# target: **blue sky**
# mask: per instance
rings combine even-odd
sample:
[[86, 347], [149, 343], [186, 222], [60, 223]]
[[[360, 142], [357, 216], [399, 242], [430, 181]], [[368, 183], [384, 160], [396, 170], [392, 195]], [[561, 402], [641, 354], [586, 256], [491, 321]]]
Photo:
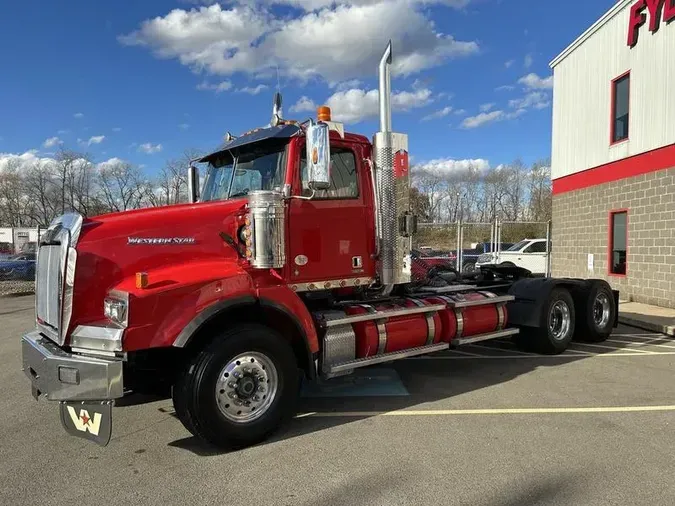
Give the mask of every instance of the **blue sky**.
[[98, 162], [117, 157], [142, 165], [151, 173], [188, 148], [209, 149], [219, 144], [225, 131], [236, 133], [269, 123], [273, 93], [279, 82], [284, 100], [284, 116], [305, 119], [316, 104], [330, 103], [335, 118], [346, 120], [348, 130], [370, 135], [377, 130], [376, 103], [376, 65], [388, 39], [394, 39], [394, 130], [409, 133], [411, 154], [416, 161], [485, 159], [493, 166], [520, 157], [528, 163], [550, 155], [551, 94], [548, 62], [613, 5], [611, 0], [536, 1], [528, 0], [357, 0], [336, 6], [328, 0], [275, 0], [227, 2], [184, 0], [28, 2], [6, 2], [0, 20], [0, 62], [4, 71], [0, 84], [0, 153], [23, 154], [33, 149], [46, 158], [60, 146], [86, 151]]

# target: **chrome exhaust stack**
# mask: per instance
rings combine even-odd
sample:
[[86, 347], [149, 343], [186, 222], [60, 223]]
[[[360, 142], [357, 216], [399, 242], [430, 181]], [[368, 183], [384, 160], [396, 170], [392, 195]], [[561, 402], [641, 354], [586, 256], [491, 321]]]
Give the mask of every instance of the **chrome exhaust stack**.
[[411, 279], [411, 237], [415, 227], [415, 221], [410, 211], [410, 178], [408, 160], [408, 134], [395, 133], [391, 131], [391, 80], [392, 46], [390, 40], [379, 64], [379, 97], [380, 131], [375, 134], [373, 140], [373, 151], [377, 196], [377, 206], [376, 213], [379, 254], [378, 274], [385, 294], [391, 293], [395, 285], [409, 283]]

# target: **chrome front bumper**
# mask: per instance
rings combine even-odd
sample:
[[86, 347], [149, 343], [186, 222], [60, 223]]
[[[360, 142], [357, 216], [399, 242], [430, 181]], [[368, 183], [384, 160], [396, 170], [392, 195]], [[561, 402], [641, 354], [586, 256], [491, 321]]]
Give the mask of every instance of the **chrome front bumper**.
[[22, 336], [22, 352], [23, 370], [32, 383], [34, 396], [44, 395], [48, 400], [61, 401], [110, 400], [123, 397], [123, 364], [122, 360], [87, 357], [68, 353], [60, 348], [52, 341], [43, 336], [37, 330]]

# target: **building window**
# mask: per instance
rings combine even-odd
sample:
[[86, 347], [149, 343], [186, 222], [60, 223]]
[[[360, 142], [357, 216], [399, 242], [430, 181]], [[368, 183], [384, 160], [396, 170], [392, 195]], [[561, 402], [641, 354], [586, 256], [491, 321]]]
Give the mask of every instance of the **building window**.
[[620, 211], [613, 211], [610, 213], [609, 254], [609, 273], [615, 275], [626, 275], [627, 263], [627, 236], [628, 214], [625, 209]]
[[616, 143], [628, 139], [629, 135], [629, 124], [630, 72], [618, 78], [612, 82], [612, 107], [611, 142]]

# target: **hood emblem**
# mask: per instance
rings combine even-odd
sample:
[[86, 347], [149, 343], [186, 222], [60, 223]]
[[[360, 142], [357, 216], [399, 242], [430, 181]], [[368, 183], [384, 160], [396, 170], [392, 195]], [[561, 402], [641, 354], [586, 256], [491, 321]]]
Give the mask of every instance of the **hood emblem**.
[[197, 240], [193, 237], [156, 237], [152, 238], [140, 237], [128, 237], [127, 245], [174, 245], [195, 244]]

